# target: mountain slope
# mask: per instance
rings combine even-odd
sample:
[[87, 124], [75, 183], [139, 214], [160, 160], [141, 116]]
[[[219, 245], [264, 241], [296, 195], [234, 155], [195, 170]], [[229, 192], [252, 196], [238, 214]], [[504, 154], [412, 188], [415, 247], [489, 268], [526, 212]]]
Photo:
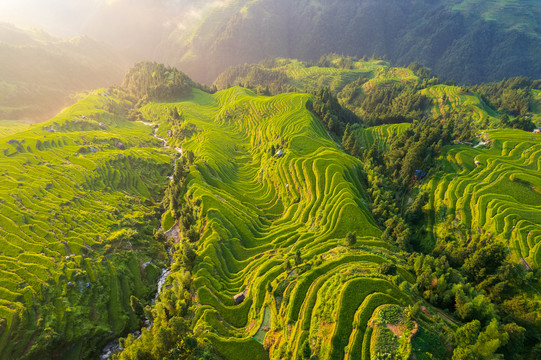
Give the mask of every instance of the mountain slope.
[[[258, 74], [277, 71], [279, 84], [308, 90], [327, 84], [346, 103], [359, 97], [378, 104], [375, 109], [361, 108], [378, 120], [418, 99], [420, 112], [410, 112], [412, 122], [369, 127], [341, 106], [330, 90], [262, 96], [237, 85], [212, 94], [176, 69], [149, 62], [138, 63], [126, 76], [121, 89], [98, 89], [47, 122], [1, 139], [0, 187], [0, 358], [91, 358], [106, 341], [113, 340], [121, 347], [113, 359], [300, 359], [451, 358], [463, 353], [490, 358], [538, 356], [539, 297], [536, 273], [539, 262], [539, 134], [508, 128], [532, 125], [530, 118], [539, 119], [539, 82], [521, 78], [472, 88], [443, 85], [422, 76], [423, 67], [394, 68], [379, 60], [361, 61], [332, 55], [325, 66], [311, 66], [295, 60], [278, 59], [273, 66], [261, 64], [232, 71], [230, 79], [251, 80]], [[162, 266], [170, 267], [160, 276], [158, 297], [151, 297]]]
[[0, 190], [0, 359], [61, 357], [70, 359], [89, 358], [108, 338], [117, 337], [141, 325], [130, 306], [130, 295], [147, 300], [155, 289], [155, 282], [167, 257], [162, 245], [153, 238], [153, 229], [159, 225], [152, 217], [170, 171], [170, 151], [162, 148], [160, 141], [151, 136], [152, 130], [149, 126], [128, 121], [122, 113], [132, 105], [114, 92], [105, 97], [106, 89], [99, 89], [48, 121], [0, 140], [3, 151], [0, 157], [1, 181]]
[[541, 77], [540, 52], [531, 50], [541, 48], [539, 6], [538, 2], [509, 0], [496, 2], [463, 0], [447, 1], [394, 1], [379, 2], [374, 0], [352, 1], [302, 1], [290, 2], [283, 0], [230, 1], [211, 10], [194, 30], [175, 30], [169, 37], [169, 49], [162, 53], [167, 62], [177, 64], [197, 80], [209, 83], [228, 66], [255, 62], [270, 57], [284, 57], [317, 60], [320, 56], [332, 52], [361, 57], [375, 55], [403, 65], [416, 61], [431, 68], [442, 78], [470, 84], [485, 81], [495, 81], [507, 77], [523, 75], [537, 78]]
[[479, 232], [491, 233], [501, 241], [507, 243], [509, 251], [515, 262], [526, 261], [529, 265], [538, 267], [541, 262], [541, 210], [539, 206], [541, 199], [540, 167], [541, 161], [541, 139], [540, 135], [517, 130], [506, 129], [483, 132], [479, 137], [480, 146], [473, 147], [465, 145], [459, 145], [448, 148], [440, 161], [444, 170], [426, 184], [426, 190], [430, 195], [429, 207], [435, 223], [434, 233], [438, 233], [446, 217], [458, 218], [470, 228]]
[[[361, 162], [339, 149], [318, 120], [306, 108], [312, 96], [304, 94], [287, 94], [271, 97], [261, 97], [245, 89], [235, 87], [211, 95], [195, 89], [189, 101], [170, 103], [151, 103], [140, 108], [143, 117], [161, 125], [157, 133], [166, 134], [179, 124], [171, 118], [178, 113], [181, 128], [194, 130], [182, 144], [183, 152], [193, 151], [195, 159], [186, 182], [186, 191], [181, 202], [196, 205], [197, 220], [195, 227], [200, 239], [193, 244], [198, 255], [192, 271], [194, 308], [191, 323], [195, 333], [209, 340], [215, 350], [226, 359], [303, 358], [301, 348], [308, 346], [318, 358], [359, 358], [361, 353], [372, 350], [368, 320], [382, 306], [397, 304], [403, 307], [414, 303], [407, 289], [413, 277], [405, 268], [405, 260], [394, 253], [390, 244], [380, 240], [381, 232], [367, 208], [364, 186], [359, 180]], [[152, 330], [133, 342], [118, 359], [132, 359], [138, 351], [159, 356], [159, 350], [148, 346], [157, 342], [161, 330]], [[179, 309], [183, 306], [182, 288], [172, 275], [170, 279], [172, 288], [159, 296], [164, 306]], [[397, 265], [396, 278], [381, 274], [378, 269], [381, 264]], [[346, 247], [344, 242], [349, 232], [356, 232], [357, 242]], [[177, 249], [185, 248], [190, 241], [183, 235]], [[431, 321], [422, 326], [431, 334]], [[182, 312], [173, 311], [173, 318]], [[179, 226], [185, 221], [181, 214]]]

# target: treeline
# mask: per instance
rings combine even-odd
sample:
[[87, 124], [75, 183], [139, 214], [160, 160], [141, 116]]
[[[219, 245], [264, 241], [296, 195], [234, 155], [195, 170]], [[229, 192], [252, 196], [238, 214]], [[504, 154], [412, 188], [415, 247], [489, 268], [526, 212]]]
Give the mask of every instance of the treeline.
[[[133, 311], [141, 318], [145, 318], [153, 325], [149, 328], [142, 328], [142, 335], [137, 339], [131, 334], [125, 339], [121, 339], [120, 344], [123, 350], [120, 354], [112, 356], [114, 360], [164, 359], [179, 360], [212, 360], [216, 359], [211, 346], [207, 339], [194, 333], [191, 329], [193, 325], [190, 320], [195, 314], [195, 305], [192, 300], [195, 294], [191, 271], [196, 260], [197, 255], [193, 246], [184, 240], [178, 243], [170, 243], [172, 259], [171, 273], [157, 301], [153, 306], [147, 305], [132, 297], [130, 301]], [[158, 240], [165, 241], [164, 233], [159, 231], [156, 235]]]
[[[463, 141], [471, 139], [473, 135], [468, 119], [453, 116], [453, 117], [417, 121], [401, 135], [390, 140], [389, 150], [384, 152], [379, 149], [375, 143], [370, 149], [363, 149], [359, 155], [359, 145], [354, 132], [344, 134], [343, 145], [345, 150], [363, 160], [363, 165], [368, 192], [371, 200], [371, 211], [379, 226], [384, 230], [383, 239], [391, 241], [405, 251], [419, 250], [422, 246], [420, 240], [423, 236], [424, 228], [417, 226], [422, 218], [422, 209], [428, 198], [427, 194], [415, 192], [421, 181], [427, 176], [434, 172], [435, 160], [442, 151], [443, 146], [451, 144], [457, 140]], [[404, 210], [396, 204], [408, 195], [412, 198], [411, 202]]]
[[170, 213], [174, 221], [178, 221], [180, 231], [183, 237], [191, 242], [196, 242], [199, 238], [199, 230], [196, 226], [197, 215], [200, 204], [200, 200], [195, 202], [185, 197], [185, 194], [187, 185], [186, 181], [189, 173], [189, 169], [194, 161], [194, 153], [187, 150], [186, 154], [176, 161], [172, 180], [166, 188], [164, 197], [162, 202], [164, 206]]
[[121, 339], [120, 343], [123, 350], [120, 354], [113, 356], [115, 360], [162, 359], [180, 360], [214, 360], [216, 357], [208, 340], [192, 331], [193, 324], [191, 320], [195, 314], [195, 305], [193, 301], [196, 293], [192, 279], [192, 273], [197, 257], [196, 251], [200, 233], [200, 226], [201, 200], [186, 196], [187, 182], [190, 167], [194, 162], [194, 153], [188, 150], [182, 157], [175, 162], [175, 168], [171, 181], [166, 188], [162, 204], [168, 212], [164, 216], [170, 213], [175, 222], [178, 221], [181, 241], [167, 240], [162, 230], [156, 232], [155, 237], [160, 243], [168, 242], [170, 247], [171, 263], [171, 272], [159, 298], [153, 306], [143, 303], [139, 299], [132, 297], [130, 301], [133, 310], [141, 320], [145, 319], [153, 325], [142, 329], [141, 337], [137, 338], [130, 334], [126, 339]]
[[[294, 91], [293, 87], [287, 83], [287, 76], [283, 71], [272, 69], [276, 64], [272, 59], [258, 64], [245, 64], [231, 67], [218, 76], [212, 86], [218, 90], [223, 90], [235, 86], [240, 86], [252, 89], [261, 94], [266, 95], [277, 94]], [[269, 65], [263, 68], [262, 64]]]
[[[439, 78], [433, 76], [431, 70], [415, 62], [407, 66], [418, 78], [417, 81], [404, 82], [389, 78], [382, 83], [376, 83], [367, 90], [362, 87], [375, 76], [372, 71], [359, 72], [358, 78], [337, 86], [338, 81], [333, 81], [333, 88], [322, 85], [329, 82], [332, 76], [324, 72], [317, 81], [323, 88], [314, 89], [313, 79], [308, 75], [300, 80], [287, 73], [292, 69], [286, 68], [291, 61], [287, 59], [268, 59], [256, 64], [246, 64], [230, 68], [219, 76], [214, 84], [219, 90], [235, 85], [249, 88], [262, 95], [274, 95], [280, 93], [293, 91], [318, 92], [330, 90], [332, 96], [336, 97], [339, 103], [356, 114], [364, 127], [386, 124], [402, 123], [429, 118], [432, 114], [436, 99], [429, 96], [422, 90], [441, 84]], [[541, 80], [534, 80], [524, 77], [515, 77], [498, 82], [469, 86], [461, 86], [460, 91], [466, 94], [481, 97], [481, 107], [485, 106], [500, 114], [501, 118], [499, 125], [493, 125], [487, 120], [481, 125], [508, 127], [530, 131], [536, 127], [529, 113], [533, 110], [532, 104], [535, 100], [531, 92], [541, 88]], [[329, 67], [350, 70], [361, 66], [359, 60], [353, 57], [346, 57], [335, 54], [329, 54], [321, 57], [318, 63], [300, 62], [301, 67], [308, 68], [312, 66]], [[382, 63], [380, 68], [387, 71], [392, 68], [385, 68], [386, 63]], [[453, 107], [452, 112], [460, 113], [461, 109]], [[449, 99], [443, 94], [443, 103]], [[298, 90], [292, 85], [301, 86]], [[338, 126], [331, 122], [332, 127]], [[345, 130], [345, 124], [340, 130]]]

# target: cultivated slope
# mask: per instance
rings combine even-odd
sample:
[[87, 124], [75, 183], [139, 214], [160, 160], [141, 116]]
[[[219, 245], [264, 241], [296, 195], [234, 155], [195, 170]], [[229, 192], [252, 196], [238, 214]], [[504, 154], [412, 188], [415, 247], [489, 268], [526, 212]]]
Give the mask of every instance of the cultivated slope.
[[389, 84], [394, 82], [415, 83], [419, 81], [419, 77], [411, 69], [390, 66], [389, 62], [381, 60], [359, 60], [355, 58], [341, 56], [330, 54], [322, 58], [317, 64], [291, 59], [280, 58], [262, 61], [257, 64], [246, 64], [229, 68], [218, 76], [214, 83], [218, 89], [225, 89], [233, 85], [240, 85], [263, 88], [268, 87], [271, 92], [275, 93], [288, 91], [311, 92], [323, 87], [329, 87], [333, 92], [340, 93], [348, 84], [359, 82], [358, 86], [362, 86], [364, 91], [368, 92], [379, 85]]
[[[303, 94], [286, 94], [273, 97], [260, 97], [245, 89], [234, 87], [211, 96], [196, 89], [190, 102], [150, 104], [140, 109], [144, 117], [160, 124], [159, 134], [171, 126], [168, 120], [175, 107], [180, 115], [183, 127], [196, 126], [196, 134], [181, 145], [184, 151], [194, 151], [196, 161], [190, 171], [186, 199], [201, 200], [200, 229], [202, 236], [198, 246], [198, 259], [193, 271], [196, 306], [193, 331], [207, 334], [217, 350], [227, 359], [300, 359], [302, 346], [306, 340], [319, 359], [369, 359], [372, 333], [368, 321], [376, 309], [383, 304], [411, 304], [406, 284], [414, 278], [399, 266], [398, 275], [394, 280], [375, 271], [379, 264], [402, 262], [380, 238], [381, 234], [366, 206], [363, 185], [359, 183], [360, 162], [346, 154], [331, 140], [321, 124], [305, 107], [311, 96]], [[351, 231], [357, 232], [357, 245], [347, 248], [343, 246], [345, 235]], [[235, 303], [234, 296], [242, 292], [246, 298], [239, 304]], [[282, 156], [272, 155], [271, 147], [282, 152]]]
[[[230, 68], [220, 74], [214, 83], [217, 89], [225, 89], [233, 85], [239, 85], [253, 88], [260, 92], [280, 93], [293, 91], [306, 92], [314, 92], [323, 87], [327, 87], [335, 94], [342, 105], [350, 109], [366, 121], [375, 116], [382, 116], [385, 110], [379, 103], [383, 103], [405, 117], [412, 117], [408, 112], [419, 110], [410, 121], [417, 120], [429, 115], [436, 117], [451, 114], [460, 114], [469, 118], [472, 123], [485, 128], [499, 124], [500, 113], [486, 104], [479, 94], [469, 91], [464, 87], [440, 84], [438, 79], [430, 77], [428, 70], [419, 66], [401, 67], [392, 66], [386, 61], [339, 56], [335, 54], [327, 54], [317, 64], [293, 59], [275, 59], [262, 61], [257, 64], [247, 64]], [[377, 95], [393, 87], [401, 87], [412, 90], [409, 94], [389, 91], [383, 96]], [[407, 101], [415, 96], [427, 98], [422, 104]], [[538, 90], [534, 90], [533, 99], [538, 95]], [[370, 95], [380, 97], [371, 100]]]
[[155, 287], [155, 281], [166, 258], [162, 246], [156, 243], [152, 236], [155, 226], [150, 219], [171, 170], [169, 152], [163, 148], [160, 141], [151, 136], [152, 130], [149, 126], [129, 121], [122, 115], [131, 104], [101, 89], [87, 96], [49, 121], [0, 140], [3, 151], [0, 156], [0, 341], [0, 359], [29, 358], [52, 358], [53, 354], [67, 359], [87, 357], [108, 338], [120, 336], [130, 329], [139, 327], [139, 322], [130, 307], [130, 295], [148, 299]]
[[459, 219], [474, 231], [491, 233], [499, 239], [507, 243], [513, 259], [519, 263], [523, 257], [531, 267], [541, 266], [541, 184], [539, 175], [541, 170], [541, 135], [518, 130], [505, 129], [486, 131], [479, 135], [479, 140], [487, 144], [476, 147], [458, 145], [447, 148], [439, 163], [443, 170], [425, 185], [425, 189], [430, 195], [429, 207], [435, 227], [433, 231], [438, 232], [438, 224], [448, 216]]

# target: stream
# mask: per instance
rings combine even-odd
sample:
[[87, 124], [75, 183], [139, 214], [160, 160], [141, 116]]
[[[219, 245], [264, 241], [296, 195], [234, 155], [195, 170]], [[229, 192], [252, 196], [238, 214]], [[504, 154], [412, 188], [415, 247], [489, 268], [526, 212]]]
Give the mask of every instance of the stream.
[[[167, 278], [171, 272], [170, 267], [173, 263], [173, 260], [171, 254], [171, 247], [167, 251], [169, 259], [169, 268], [164, 268], [157, 282], [157, 292], [151, 302], [152, 306], [155, 303], [159, 296], [165, 283]], [[119, 343], [119, 339], [122, 337], [126, 337], [130, 334], [122, 336], [110, 342], [103, 348], [99, 359], [105, 360], [122, 350]], [[153, 126], [154, 128], [152, 135], [159, 140], [160, 140], [165, 148], [171, 148], [167, 143], [166, 139], [157, 136], [158, 124], [142, 121], [136, 121], [148, 126]], [[130, 333], [136, 339], [141, 336], [141, 331], [140, 329]], [[178, 147], [174, 149], [180, 154], [175, 159], [174, 165], [176, 168], [176, 160], [182, 156], [182, 149]], [[152, 322], [146, 319], [144, 325], [149, 331], [152, 326]], [[167, 177], [172, 182], [172, 175]], [[144, 264], [145, 268], [150, 262], [148, 262]]]

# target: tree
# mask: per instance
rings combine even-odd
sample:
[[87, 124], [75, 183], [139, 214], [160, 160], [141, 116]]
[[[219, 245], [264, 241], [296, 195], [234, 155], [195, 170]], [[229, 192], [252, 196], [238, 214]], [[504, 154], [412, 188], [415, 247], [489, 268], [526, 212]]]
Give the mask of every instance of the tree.
[[142, 318], [144, 316], [145, 310], [144, 312], [144, 307], [140, 300], [136, 297], [132, 295], [130, 298], [130, 306], [132, 310], [138, 317]]
[[391, 263], [384, 262], [378, 266], [378, 271], [383, 275], [392, 275], [396, 274], [396, 272], [397, 268], [395, 264]]
[[462, 320], [470, 320], [473, 312], [473, 306], [469, 298], [466, 297], [463, 291], [460, 291], [456, 293], [455, 298], [455, 307], [459, 315]]
[[297, 266], [301, 264], [302, 262], [301, 254], [300, 250], [296, 250], [295, 257], [295, 265]]
[[458, 329], [456, 333], [456, 341], [458, 346], [466, 347], [466, 346], [475, 344], [479, 335], [481, 328], [481, 324], [479, 320], [475, 320], [468, 323]]
[[345, 148], [345, 144], [351, 133], [350, 129], [350, 125], [349, 122], [346, 126], [343, 137], [342, 138], [342, 144]]
[[311, 350], [310, 346], [309, 341], [310, 340], [306, 339], [303, 344], [301, 350], [301, 354], [303, 359], [310, 359], [311, 354]]
[[291, 266], [290, 260], [288, 259], [287, 258], [284, 262], [284, 268], [286, 271], [290, 271], [292, 267]]
[[346, 235], [345, 244], [346, 246], [350, 247], [355, 245], [357, 240], [356, 233], [354, 232], [350, 232]]
[[193, 152], [194, 151], [189, 150], [187, 151], [186, 152], [186, 156], [188, 164], [191, 165], [194, 163], [195, 156]]

